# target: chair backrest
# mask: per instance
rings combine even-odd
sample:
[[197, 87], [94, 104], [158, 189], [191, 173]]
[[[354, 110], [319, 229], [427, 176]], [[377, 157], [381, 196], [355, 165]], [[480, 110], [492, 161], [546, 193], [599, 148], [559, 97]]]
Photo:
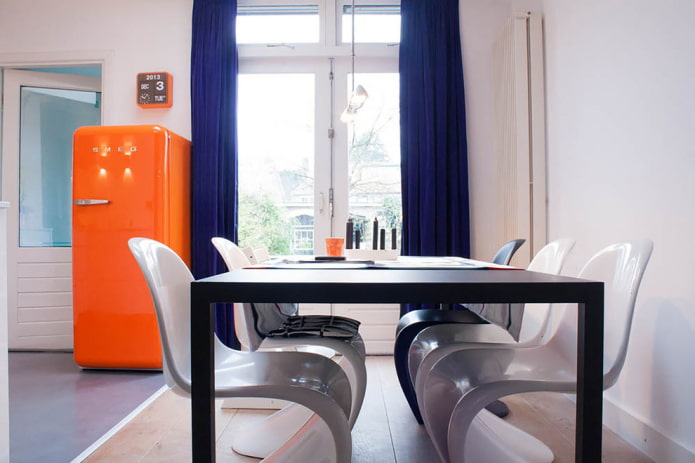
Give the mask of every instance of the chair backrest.
[[[554, 274], [559, 274], [562, 269], [566, 257], [574, 246], [576, 240], [568, 238], [555, 240], [543, 247], [534, 257], [527, 268], [527, 270], [538, 272]], [[521, 328], [519, 338], [519, 342], [541, 342], [546, 335], [551, 314], [550, 304], [525, 304]]]
[[251, 265], [250, 261], [243, 251], [233, 242], [223, 237], [214, 237], [210, 240], [224, 261], [229, 271], [232, 271]]
[[[625, 360], [637, 294], [647, 264], [652, 253], [653, 243], [649, 240], [638, 240], [611, 245], [600, 251], [591, 258], [579, 273], [578, 278], [604, 282], [604, 389], [612, 386], [617, 380]], [[577, 312], [571, 307], [566, 307], [557, 329], [548, 345], [560, 351], [564, 357], [576, 365]]]
[[259, 264], [270, 260], [270, 254], [265, 246], [252, 247], [254, 246], [248, 246], [243, 249], [245, 255], [251, 264]]
[[254, 247], [254, 255], [257, 263], [261, 263], [266, 262], [270, 260], [270, 255], [267, 248], [264, 246]]
[[525, 243], [526, 239], [518, 239], [507, 242], [497, 251], [491, 262], [500, 265], [508, 265], [516, 251]]
[[[256, 303], [234, 303], [234, 309], [235, 333], [243, 350], [252, 351], [257, 350], [268, 332], [278, 328], [290, 316], [297, 315], [297, 304]], [[243, 250], [231, 241], [221, 237], [215, 237], [210, 240], [222, 257], [226, 264], [229, 271], [234, 271], [251, 264], [251, 259], [256, 263], [266, 262], [270, 257], [264, 247], [248, 247]]]
[[147, 238], [131, 238], [128, 242], [129, 247], [146, 279], [155, 307], [163, 353], [163, 371], [167, 385], [173, 388], [180, 388], [180, 393], [190, 394], [190, 372], [191, 368], [190, 345], [190, 284], [194, 279], [184, 261], [172, 250], [163, 244]]
[[[235, 333], [240, 344], [242, 350], [249, 351], [255, 351], [260, 345], [262, 339], [256, 332], [254, 328], [254, 319], [251, 305], [242, 303], [234, 303], [234, 321]], [[229, 271], [234, 271], [252, 264], [247, 253], [230, 240], [222, 237], [212, 237], [211, 242], [223, 259]]]

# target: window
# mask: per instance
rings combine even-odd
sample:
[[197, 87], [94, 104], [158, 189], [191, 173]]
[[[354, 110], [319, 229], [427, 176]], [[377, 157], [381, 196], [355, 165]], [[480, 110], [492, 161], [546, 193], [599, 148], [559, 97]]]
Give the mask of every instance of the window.
[[281, 5], [263, 5], [239, 4], [237, 14], [237, 44], [270, 44], [293, 43], [318, 43], [320, 38], [319, 19], [319, 8], [317, 4]]
[[[400, 9], [399, 5], [360, 5], [356, 4], [354, 21], [355, 37], [355, 43], [399, 43], [400, 39]], [[342, 43], [351, 43], [352, 29], [352, 4], [342, 6]]]
[[[355, 83], [366, 88], [370, 96], [352, 124], [338, 122], [352, 89], [351, 2], [325, 0], [282, 2], [240, 1], [237, 28], [240, 62], [238, 120], [239, 172], [239, 244], [243, 246], [265, 244], [272, 254], [322, 254], [325, 236], [344, 236], [346, 218], [351, 217], [363, 234], [362, 244], [371, 246], [371, 227], [362, 226], [376, 218], [389, 227], [400, 228], [400, 162], [399, 143], [397, 46], [400, 20], [398, 3], [388, 0], [366, 4], [356, 1], [355, 18]], [[384, 33], [366, 35], [372, 28]]]

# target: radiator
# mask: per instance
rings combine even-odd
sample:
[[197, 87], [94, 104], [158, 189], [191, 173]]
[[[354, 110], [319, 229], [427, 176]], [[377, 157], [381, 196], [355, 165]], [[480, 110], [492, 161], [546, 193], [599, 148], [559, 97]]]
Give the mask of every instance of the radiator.
[[495, 235], [498, 245], [515, 238], [524, 238], [528, 241], [516, 254], [513, 264], [526, 267], [533, 255], [545, 245], [547, 240], [547, 228], [546, 213], [547, 208], [543, 48], [542, 20], [540, 16], [525, 12], [516, 14], [509, 21], [493, 46], [494, 106], [494, 139], [493, 144], [496, 194]]

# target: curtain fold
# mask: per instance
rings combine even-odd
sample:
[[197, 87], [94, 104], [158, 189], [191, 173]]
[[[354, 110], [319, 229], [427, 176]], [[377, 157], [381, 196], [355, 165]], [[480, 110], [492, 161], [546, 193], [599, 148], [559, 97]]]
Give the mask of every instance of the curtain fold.
[[[211, 244], [210, 239], [215, 236], [222, 236], [237, 242], [237, 171], [236, 108], [238, 61], [235, 25], [237, 6], [236, 0], [194, 0], [192, 15], [191, 82], [192, 160], [191, 171], [191, 200], [192, 272], [197, 279], [227, 271], [226, 267]], [[235, 346], [233, 311], [231, 304], [219, 304], [215, 314], [216, 332], [221, 341], [230, 346]]]
[[448, 255], [470, 257], [470, 240], [468, 174], [463, 73], [459, 25], [459, 0], [401, 0], [401, 37], [399, 61], [400, 80], [401, 160], [403, 215], [402, 254], [407, 255]]

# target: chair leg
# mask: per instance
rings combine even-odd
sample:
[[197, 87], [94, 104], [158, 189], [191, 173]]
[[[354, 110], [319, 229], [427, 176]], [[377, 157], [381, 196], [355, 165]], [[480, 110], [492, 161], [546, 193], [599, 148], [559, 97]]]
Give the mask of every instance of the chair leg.
[[258, 423], [251, 426], [245, 426], [233, 436], [231, 445], [234, 452], [246, 456], [257, 458], [265, 458], [271, 455], [293, 438], [307, 423], [315, 414], [310, 410], [297, 404], [292, 403], [281, 410], [270, 415]]
[[418, 406], [417, 399], [408, 366], [408, 355], [411, 343], [418, 333], [428, 327], [439, 323], [433, 322], [431, 323], [420, 323], [408, 325], [398, 332], [395, 340], [394, 355], [394, 361], [397, 375], [402, 391], [415, 418], [419, 424], [423, 424], [423, 419]]
[[319, 463], [337, 463], [335, 446], [333, 444], [330, 431], [324, 422], [317, 415], [313, 414], [305, 425], [289, 440], [272, 454], [265, 458], [259, 463], [304, 463], [308, 461]]

